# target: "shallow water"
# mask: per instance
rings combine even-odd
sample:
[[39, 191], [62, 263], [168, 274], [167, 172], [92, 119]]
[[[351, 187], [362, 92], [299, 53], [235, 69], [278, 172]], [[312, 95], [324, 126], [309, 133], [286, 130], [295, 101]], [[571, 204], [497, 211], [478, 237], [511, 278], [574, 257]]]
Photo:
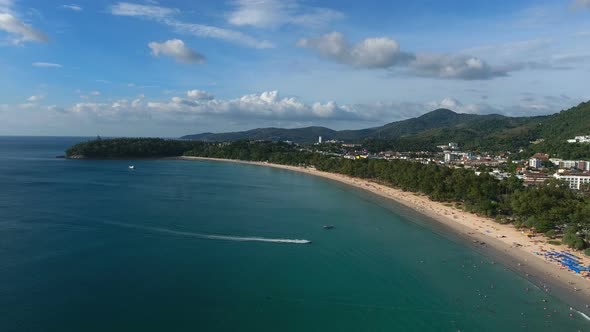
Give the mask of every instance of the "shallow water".
[[[431, 226], [425, 219], [361, 191], [322, 179], [283, 170], [238, 164], [166, 160], [116, 161], [78, 161], [53, 158], [79, 138], [42, 138], [0, 137], [0, 325], [3, 331], [182, 331], [193, 330], [330, 331], [475, 331], [574, 331], [590, 329], [588, 322], [578, 313], [571, 319], [568, 305], [540, 290], [520, 276], [474, 251], [460, 240]], [[336, 225], [332, 230], [322, 229], [325, 224]], [[128, 164], [135, 164], [136, 170], [128, 170]], [[312, 241], [308, 245], [294, 240]]]

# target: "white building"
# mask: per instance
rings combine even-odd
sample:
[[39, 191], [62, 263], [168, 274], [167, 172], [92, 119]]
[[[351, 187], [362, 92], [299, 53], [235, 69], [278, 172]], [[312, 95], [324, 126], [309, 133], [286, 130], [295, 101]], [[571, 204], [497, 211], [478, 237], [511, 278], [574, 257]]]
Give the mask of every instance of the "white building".
[[444, 162], [447, 163], [448, 163], [456, 159], [456, 155], [453, 153], [449, 151], [445, 151], [444, 154]]
[[318, 141], [319, 144], [323, 143], [322, 142], [322, 136], [319, 136]]
[[542, 160], [537, 158], [530, 158], [529, 161], [529, 167], [535, 168], [537, 169], [542, 168]]
[[574, 189], [579, 190], [581, 185], [590, 183], [590, 174], [575, 174], [559, 173], [555, 173], [553, 176], [557, 179], [565, 181], [569, 184], [570, 189]]
[[570, 143], [590, 143], [590, 135], [585, 135], [583, 136], [575, 136], [575, 138], [573, 139], [568, 139], [567, 142]]

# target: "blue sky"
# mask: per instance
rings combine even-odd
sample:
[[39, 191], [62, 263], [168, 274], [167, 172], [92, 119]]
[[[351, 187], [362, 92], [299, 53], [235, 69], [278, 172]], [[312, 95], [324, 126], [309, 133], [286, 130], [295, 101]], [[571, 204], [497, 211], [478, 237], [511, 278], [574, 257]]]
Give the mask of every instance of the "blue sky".
[[59, 135], [174, 136], [209, 131], [231, 131], [267, 126], [294, 127], [321, 125], [337, 129], [370, 127], [419, 115], [441, 106], [465, 113], [498, 113], [515, 116], [551, 114], [590, 99], [587, 78], [590, 73], [590, 0], [536, 1], [334, 1], [291, 0], [165, 1], [110, 1], [0, 0], [0, 135]]

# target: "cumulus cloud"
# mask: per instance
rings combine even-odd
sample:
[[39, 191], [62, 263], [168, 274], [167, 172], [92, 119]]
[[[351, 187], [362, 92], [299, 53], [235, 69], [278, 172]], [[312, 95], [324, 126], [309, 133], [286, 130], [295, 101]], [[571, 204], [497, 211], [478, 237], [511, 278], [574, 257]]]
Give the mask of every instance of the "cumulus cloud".
[[240, 26], [251, 26], [259, 28], [276, 27], [287, 24], [292, 24], [304, 26], [322, 26], [344, 17], [342, 13], [338, 11], [330, 9], [301, 6], [296, 0], [238, 0], [234, 2], [235, 10], [228, 14], [228, 22], [233, 25]]
[[221, 100], [217, 99], [201, 100], [184, 99], [179, 97], [173, 97], [169, 102], [148, 102], [147, 107], [156, 112], [173, 113], [198, 116], [209, 115], [239, 117], [246, 117], [250, 119], [283, 119], [287, 120], [318, 119], [326, 118], [333, 119], [359, 119], [359, 115], [352, 110], [346, 107], [342, 107], [331, 101], [323, 104], [318, 102], [311, 104], [306, 104], [292, 97], [280, 97], [278, 91], [269, 91], [258, 94], [249, 94], [235, 99]]
[[170, 27], [177, 32], [204, 38], [209, 38], [218, 39], [250, 47], [263, 49], [273, 47], [272, 43], [263, 40], [259, 40], [251, 36], [235, 30], [221, 28], [213, 26], [195, 23], [189, 23], [181, 21], [174, 17], [178, 14], [182, 12], [178, 9], [165, 7], [154, 5], [142, 5], [123, 2], [119, 2], [109, 8], [111, 15], [142, 18], [152, 20]]
[[282, 121], [286, 123], [306, 123], [338, 121], [349, 121], [375, 123], [391, 122], [418, 116], [437, 108], [448, 108], [460, 113], [486, 114], [491, 113], [535, 114], [550, 113], [549, 108], [540, 109], [541, 103], [531, 103], [519, 107], [503, 108], [495, 108], [486, 104], [465, 104], [451, 97], [427, 103], [409, 102], [380, 102], [360, 104], [340, 105], [334, 101], [306, 103], [294, 97], [281, 97], [278, 91], [268, 91], [256, 94], [250, 94], [232, 99], [216, 99], [204, 91], [191, 90], [186, 93], [186, 98], [175, 96], [166, 101], [146, 101], [143, 95], [130, 99], [121, 99], [114, 102], [83, 102], [77, 103], [68, 108], [53, 106], [49, 109], [59, 113], [86, 116], [94, 119], [111, 120], [146, 118], [169, 121], [188, 121], [196, 119], [206, 119], [218, 118], [231, 120]]
[[46, 68], [61, 68], [63, 67], [61, 64], [45, 62], [35, 62], [31, 65], [35, 67]]
[[[144, 120], [149, 119], [150, 123], [200, 123], [210, 121], [228, 124], [248, 123], [247, 127], [272, 123], [283, 127], [324, 124], [330, 126], [339, 123], [347, 123], [346, 127], [366, 127], [419, 116], [438, 108], [447, 108], [459, 113], [484, 114], [502, 114], [512, 116], [530, 116], [554, 113], [581, 100], [574, 100], [566, 96], [533, 96], [515, 105], [492, 105], [481, 101], [464, 103], [456, 98], [448, 97], [441, 100], [428, 102], [408, 102], [386, 101], [358, 104], [341, 105], [333, 101], [308, 103], [293, 97], [281, 97], [277, 91], [267, 91], [261, 93], [245, 95], [234, 99], [205, 99], [189, 98], [189, 93], [184, 97], [175, 96], [167, 100], [146, 100], [142, 94], [136, 97], [107, 102], [82, 102], [66, 107], [51, 105], [46, 109], [62, 116], [74, 116], [82, 120], [113, 122]], [[7, 111], [33, 108], [38, 108], [37, 103], [30, 102], [16, 105], [0, 105], [0, 111]]]
[[[0, 12], [0, 30], [2, 30], [16, 36], [16, 39], [13, 40], [13, 43], [18, 44], [29, 41], [45, 42], [49, 39], [44, 33], [34, 28], [30, 25], [25, 23], [16, 17], [12, 14], [7, 12], [4, 13]], [[5, 4], [10, 4], [10, 2], [6, 2]], [[0, 5], [0, 9], [2, 8]]]
[[77, 103], [68, 108], [65, 108], [54, 105], [48, 107], [48, 110], [63, 114], [67, 114], [85, 117], [98, 120], [104, 120], [108, 121], [126, 119], [143, 119], [151, 117], [146, 110], [144, 100], [144, 96], [141, 95], [133, 99], [122, 99], [112, 102], [87, 102]]
[[317, 38], [305, 39], [301, 39], [297, 42], [297, 46], [310, 48], [316, 51], [322, 56], [328, 59], [341, 63], [363, 68], [385, 68], [390, 67], [398, 63], [408, 61], [412, 56], [401, 52], [399, 44], [393, 39], [383, 37], [377, 38], [367, 38], [356, 44], [351, 46], [344, 36], [344, 35], [338, 32], [333, 32]]
[[175, 58], [177, 62], [186, 63], [205, 63], [205, 57], [198, 53], [187, 47], [182, 40], [176, 39], [172, 39], [161, 43], [155, 42], [150, 42], [148, 45], [151, 50], [153, 55], [157, 57], [161, 55], [168, 56]]
[[297, 42], [297, 46], [312, 49], [324, 58], [343, 64], [350, 65], [357, 68], [386, 69], [400, 68], [416, 76], [446, 79], [477, 80], [490, 79], [508, 75], [509, 67], [494, 67], [478, 57], [463, 55], [440, 55], [418, 54], [402, 51], [398, 43], [393, 39], [385, 37], [367, 38], [353, 45], [348, 42], [342, 33], [332, 32], [316, 38], [306, 39], [301, 39]]
[[61, 8], [70, 10], [78, 12], [82, 11], [84, 9], [80, 6], [75, 4], [70, 4], [68, 5], [62, 5]]
[[209, 93], [205, 91], [194, 89], [195, 90], [191, 90], [187, 91], [187, 97], [194, 100], [210, 100], [214, 99], [214, 96]]

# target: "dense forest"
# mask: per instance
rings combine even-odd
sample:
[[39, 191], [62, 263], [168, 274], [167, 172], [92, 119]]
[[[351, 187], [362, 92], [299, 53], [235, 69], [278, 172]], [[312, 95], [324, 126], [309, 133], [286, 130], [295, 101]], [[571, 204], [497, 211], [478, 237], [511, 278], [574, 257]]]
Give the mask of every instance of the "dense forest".
[[390, 160], [372, 159], [350, 160], [326, 154], [311, 152], [286, 143], [258, 142], [241, 141], [228, 143], [216, 143], [155, 139], [114, 139], [110, 140], [98, 140], [79, 144], [67, 150], [67, 157], [100, 158], [194, 156], [259, 161], [298, 166], [312, 166], [321, 171], [332, 172], [367, 179], [404, 190], [423, 194], [436, 201], [447, 202], [467, 211], [495, 218], [498, 222], [533, 228], [550, 236], [563, 235], [563, 242], [580, 250], [588, 246], [590, 239], [587, 233], [590, 228], [590, 200], [585, 196], [570, 190], [565, 184], [555, 180], [551, 180], [537, 187], [523, 187], [521, 181], [514, 177], [500, 181], [485, 173], [478, 176], [473, 171], [401, 160]]
[[66, 157], [71, 158], [100, 159], [139, 158], [156, 158], [180, 156], [186, 151], [192, 149], [193, 145], [200, 143], [195, 142], [154, 138], [132, 138], [102, 139], [98, 138], [96, 140], [80, 143], [73, 146], [66, 150]]

